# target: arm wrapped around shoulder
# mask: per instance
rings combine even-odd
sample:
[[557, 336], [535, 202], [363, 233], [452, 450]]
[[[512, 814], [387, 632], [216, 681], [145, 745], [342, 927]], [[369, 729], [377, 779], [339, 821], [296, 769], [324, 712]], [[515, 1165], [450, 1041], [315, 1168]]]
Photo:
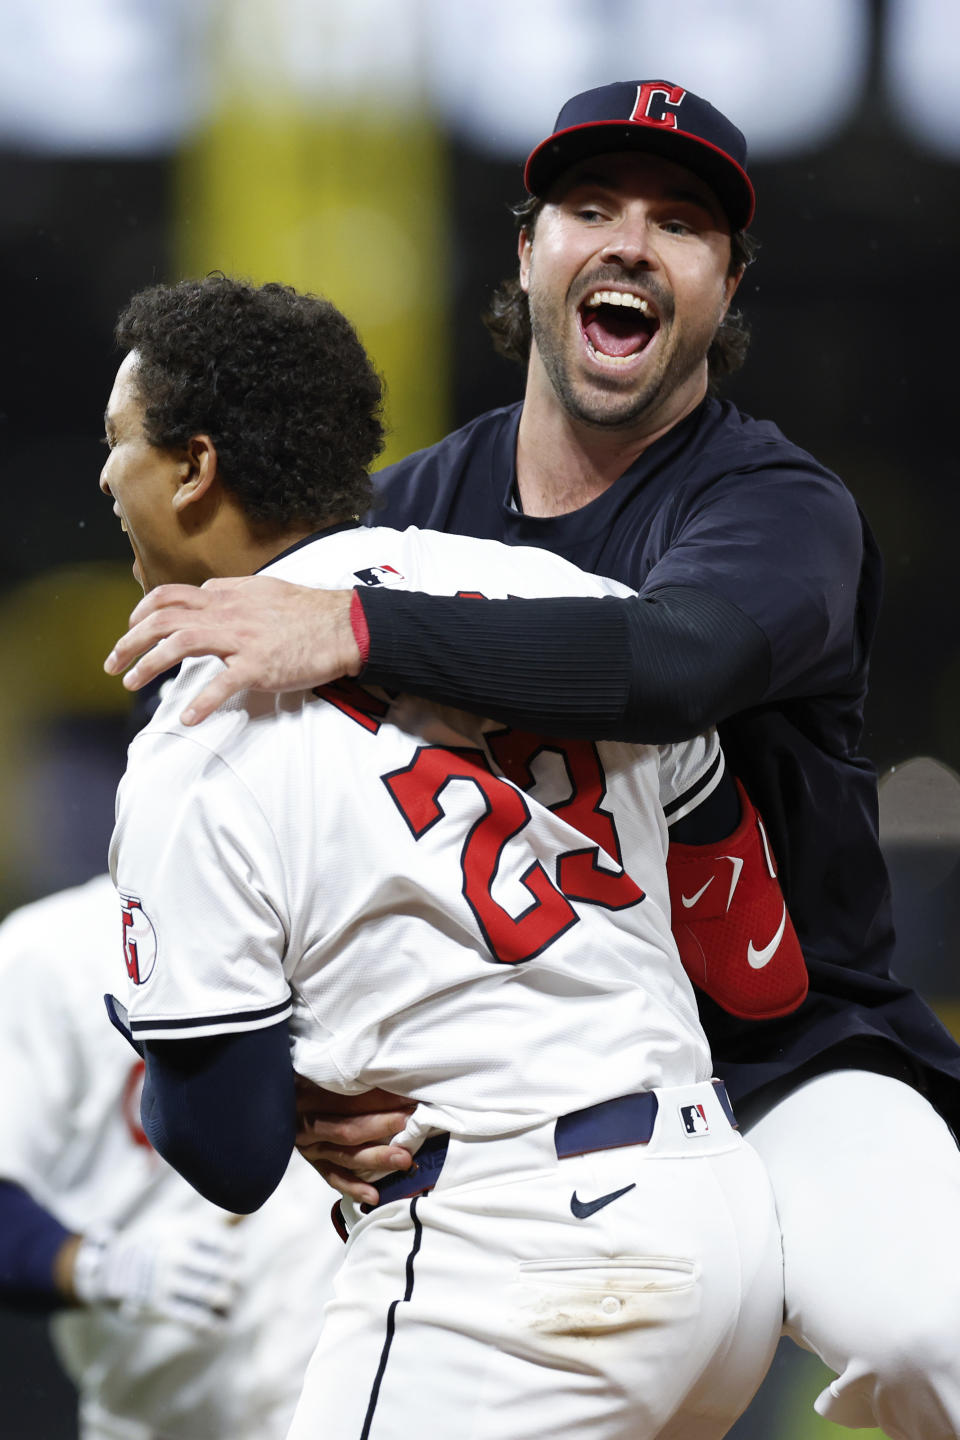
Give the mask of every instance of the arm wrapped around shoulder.
[[777, 877], [776, 864], [763, 821], [738, 780], [742, 816], [736, 830], [725, 839], [702, 845], [670, 843], [667, 860], [673, 932], [682, 963], [692, 982], [728, 1012], [743, 1019], [773, 1019], [797, 1009], [807, 995], [808, 979], [805, 961]]

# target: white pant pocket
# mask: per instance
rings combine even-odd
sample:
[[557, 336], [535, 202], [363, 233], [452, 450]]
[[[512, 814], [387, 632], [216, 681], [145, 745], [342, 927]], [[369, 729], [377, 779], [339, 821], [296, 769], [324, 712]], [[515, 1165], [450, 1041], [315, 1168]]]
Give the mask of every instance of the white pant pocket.
[[693, 1261], [678, 1257], [622, 1256], [607, 1261], [591, 1257], [521, 1262], [518, 1266], [518, 1282], [515, 1293], [517, 1320], [527, 1329], [543, 1335], [597, 1335], [688, 1318], [696, 1312], [699, 1302], [697, 1267]]

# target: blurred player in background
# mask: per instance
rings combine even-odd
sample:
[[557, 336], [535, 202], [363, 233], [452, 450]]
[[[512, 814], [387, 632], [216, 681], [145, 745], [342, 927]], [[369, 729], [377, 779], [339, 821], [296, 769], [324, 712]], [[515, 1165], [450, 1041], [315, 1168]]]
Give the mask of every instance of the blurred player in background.
[[[693, 824], [750, 837], [738, 889], [775, 898], [769, 931], [783, 937], [787, 918], [753, 811], [730, 789], [715, 730], [674, 747], [564, 744], [352, 685], [278, 699], [243, 695], [199, 733], [178, 723], [184, 698], [219, 662], [188, 663], [132, 746], [119, 793], [110, 862], [127, 925], [128, 1032], [144, 1053], [143, 1125], [156, 1146], [208, 1198], [242, 1211], [260, 1206], [287, 1165], [295, 1137], [294, 1072], [348, 1096], [382, 1086], [417, 1105], [405, 1127], [416, 1165], [382, 1180], [378, 1207], [348, 1207], [349, 1242], [289, 1437], [471, 1437], [528, 1440], [549, 1435], [719, 1440], [750, 1398], [775, 1348], [783, 1308], [779, 1238], [766, 1176], [726, 1108], [668, 924], [667, 834]], [[380, 385], [352, 328], [331, 304], [287, 289], [212, 278], [135, 295], [117, 326], [124, 359], [106, 410], [109, 455], [100, 480], [130, 538], [142, 586], [256, 570], [335, 587], [366, 573], [455, 594], [625, 593], [549, 554], [425, 532], [363, 527], [371, 461], [381, 444]], [[794, 954], [804, 986], [802, 957], [776, 939], [771, 974]]]
[[59, 1359], [78, 1388], [80, 1440], [283, 1440], [342, 1247], [329, 1222], [331, 1192], [298, 1156], [266, 1207], [241, 1222], [203, 1199], [157, 1155], [145, 1137], [138, 1115], [143, 1065], [106, 1023], [102, 995], [115, 985], [121, 950], [121, 920], [109, 875], [20, 908], [0, 927], [0, 1303], [52, 1315], [52, 1336]]
[[[148, 596], [107, 665], [116, 673], [159, 641], [126, 681], [133, 688], [186, 654], [219, 654], [227, 666], [184, 714], [193, 723], [241, 686], [281, 690], [353, 675], [554, 735], [672, 741], [717, 722], [728, 758], [767, 820], [810, 973], [810, 997], [794, 1015], [757, 1025], [701, 994], [701, 1012], [718, 1067], [772, 1175], [784, 1239], [787, 1332], [837, 1372], [816, 1406], [830, 1420], [856, 1428], [879, 1425], [898, 1440], [954, 1440], [960, 1430], [960, 1272], [927, 1239], [950, 1231], [960, 1208], [960, 1157], [949, 1125], [960, 1126], [960, 1050], [919, 996], [890, 973], [894, 946], [888, 879], [878, 843], [875, 772], [859, 751], [869, 654], [879, 606], [880, 560], [870, 531], [841, 482], [767, 422], [755, 422], [709, 392], [745, 358], [747, 334], [730, 306], [753, 249], [746, 232], [755, 207], [744, 136], [709, 103], [669, 80], [616, 82], [572, 98], [526, 164], [518, 275], [497, 298], [492, 319], [499, 345], [526, 366], [525, 402], [483, 416], [442, 442], [381, 473], [378, 519], [544, 546], [641, 591], [639, 600], [507, 602], [479, 610], [464, 601], [413, 594], [367, 580], [340, 596], [282, 587], [266, 578]], [[384, 1156], [373, 1121], [316, 1129], [318, 1159], [346, 1186], [344, 1162], [373, 1167]], [[694, 915], [717, 904], [730, 875], [720, 863], [712, 886], [686, 892]]]

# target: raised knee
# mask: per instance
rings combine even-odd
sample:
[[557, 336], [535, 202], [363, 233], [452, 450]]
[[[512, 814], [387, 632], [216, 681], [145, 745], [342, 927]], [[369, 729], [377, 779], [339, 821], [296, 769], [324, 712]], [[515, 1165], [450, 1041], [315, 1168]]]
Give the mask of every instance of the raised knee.
[[953, 1440], [960, 1432], [960, 1349], [955, 1338], [960, 1331], [960, 1315], [944, 1313], [938, 1306], [932, 1311], [912, 1318], [893, 1313], [888, 1328], [861, 1335], [856, 1354], [816, 1402], [818, 1412], [835, 1423], [858, 1426], [876, 1426], [897, 1440]]
[[960, 1346], [957, 1341], [960, 1330], [960, 1297], [943, 1304], [926, 1305], [922, 1314], [905, 1315], [892, 1306], [891, 1329], [873, 1346], [875, 1354], [865, 1356], [883, 1384], [923, 1384], [926, 1378], [949, 1377], [960, 1392]]

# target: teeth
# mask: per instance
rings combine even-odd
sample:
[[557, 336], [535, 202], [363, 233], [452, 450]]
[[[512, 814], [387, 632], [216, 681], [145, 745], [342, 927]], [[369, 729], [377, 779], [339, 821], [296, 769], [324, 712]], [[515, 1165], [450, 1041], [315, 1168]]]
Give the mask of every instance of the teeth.
[[612, 291], [595, 291], [588, 298], [586, 302], [589, 307], [594, 308], [602, 304], [606, 304], [637, 309], [646, 315], [650, 311], [647, 301], [641, 297], [624, 292]]
[[625, 356], [619, 356], [609, 355], [599, 351], [594, 347], [591, 341], [587, 337], [587, 345], [593, 357], [600, 362], [614, 366], [623, 366], [635, 359], [638, 352], [634, 352]]

